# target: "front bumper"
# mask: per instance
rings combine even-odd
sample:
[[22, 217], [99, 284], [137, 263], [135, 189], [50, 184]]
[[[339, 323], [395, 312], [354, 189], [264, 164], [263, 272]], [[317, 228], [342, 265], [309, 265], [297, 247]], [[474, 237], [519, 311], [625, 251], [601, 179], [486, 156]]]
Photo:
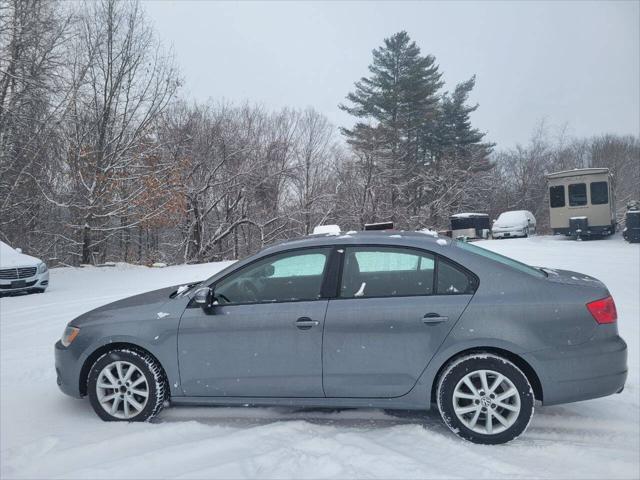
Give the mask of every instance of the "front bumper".
[[627, 346], [624, 340], [616, 334], [607, 337], [595, 339], [579, 345], [544, 350], [527, 354], [522, 356], [534, 367], [539, 376], [542, 384], [544, 406], [591, 399], [605, 396], [620, 392], [624, 387], [627, 376]]
[[[11, 294], [34, 291], [44, 291], [48, 287], [49, 281], [49, 270], [40, 274], [36, 273], [36, 275], [26, 278], [22, 278], [18, 280], [0, 280], [0, 294]], [[21, 283], [17, 287], [17, 282]]]
[[524, 229], [514, 229], [510, 230], [504, 230], [492, 231], [492, 237], [495, 238], [503, 238], [520, 237], [524, 237], [525, 233]]
[[59, 340], [55, 345], [55, 366], [57, 377], [57, 383], [61, 391], [66, 394], [73, 397], [78, 398], [82, 397], [79, 387], [80, 370], [82, 363], [77, 353], [72, 348], [64, 347]]

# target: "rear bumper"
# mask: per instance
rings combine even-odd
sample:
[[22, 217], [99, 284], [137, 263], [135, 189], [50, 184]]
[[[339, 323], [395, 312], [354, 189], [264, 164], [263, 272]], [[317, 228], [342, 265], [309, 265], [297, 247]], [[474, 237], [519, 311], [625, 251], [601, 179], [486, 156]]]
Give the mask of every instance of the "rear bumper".
[[[615, 224], [611, 225], [597, 226], [589, 225], [586, 231], [578, 232], [583, 236], [607, 236], [616, 232]], [[564, 228], [552, 228], [554, 235], [559, 235], [574, 236], [578, 234], [575, 230], [569, 227]]]
[[542, 385], [544, 405], [551, 405], [591, 399], [605, 396], [620, 392], [624, 387], [627, 376], [627, 345], [621, 337], [617, 335], [593, 340], [580, 345], [566, 347], [559, 349], [547, 349], [522, 356], [534, 367], [540, 378]]

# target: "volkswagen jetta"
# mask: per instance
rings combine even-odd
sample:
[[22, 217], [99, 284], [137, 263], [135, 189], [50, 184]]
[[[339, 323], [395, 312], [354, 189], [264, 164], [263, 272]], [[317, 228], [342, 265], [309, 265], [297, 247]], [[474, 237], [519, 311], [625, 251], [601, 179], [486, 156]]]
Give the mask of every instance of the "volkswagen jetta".
[[201, 282], [149, 292], [102, 306], [71, 321], [55, 347], [58, 384], [65, 393], [75, 397], [88, 396], [96, 413], [104, 420], [141, 421], [150, 419], [169, 403], [176, 405], [290, 405], [316, 407], [375, 407], [399, 409], [428, 409], [436, 406], [449, 429], [472, 442], [495, 444], [512, 440], [525, 430], [533, 414], [535, 402], [550, 405], [600, 397], [622, 391], [627, 373], [626, 344], [618, 335], [615, 304], [606, 286], [596, 279], [576, 272], [531, 267], [474, 245], [419, 232], [373, 231], [344, 234], [314, 235], [270, 246]]

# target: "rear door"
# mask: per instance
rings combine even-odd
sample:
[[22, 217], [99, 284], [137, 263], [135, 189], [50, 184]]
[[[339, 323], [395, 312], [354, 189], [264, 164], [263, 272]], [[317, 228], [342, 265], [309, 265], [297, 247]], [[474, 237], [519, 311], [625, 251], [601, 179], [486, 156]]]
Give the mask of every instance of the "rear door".
[[404, 395], [414, 386], [420, 375], [468, 304], [477, 286], [477, 279], [459, 267], [422, 250], [381, 246], [354, 246], [341, 249], [343, 264], [338, 298], [330, 300], [325, 320], [323, 347], [323, 384], [326, 397], [345, 397], [386, 398]]

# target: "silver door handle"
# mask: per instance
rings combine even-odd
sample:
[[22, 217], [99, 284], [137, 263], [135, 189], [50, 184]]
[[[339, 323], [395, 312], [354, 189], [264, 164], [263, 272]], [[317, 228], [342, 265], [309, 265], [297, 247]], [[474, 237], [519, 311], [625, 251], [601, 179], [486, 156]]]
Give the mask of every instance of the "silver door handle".
[[437, 314], [427, 314], [422, 319], [423, 323], [428, 324], [436, 324], [448, 321], [448, 317], [446, 316], [441, 316]]
[[311, 327], [319, 325], [320, 321], [314, 321], [307, 317], [301, 317], [295, 322], [295, 326], [299, 329], [304, 329], [302, 330], [310, 329]]
[[297, 321], [296, 324], [296, 326], [315, 326], [319, 325], [319, 321]]

